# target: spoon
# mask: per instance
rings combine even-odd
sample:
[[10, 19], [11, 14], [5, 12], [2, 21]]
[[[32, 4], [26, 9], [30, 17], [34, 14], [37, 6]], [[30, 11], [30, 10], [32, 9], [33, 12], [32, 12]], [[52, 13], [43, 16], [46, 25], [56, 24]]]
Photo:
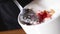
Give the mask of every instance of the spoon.
[[[25, 19], [22, 18], [26, 15], [23, 14], [26, 14], [27, 16], [27, 11], [28, 13], [30, 9], [23, 8], [18, 2], [17, 0], [14, 0], [14, 2], [18, 7], [20, 11], [19, 16], [18, 14], [18, 18], [21, 22], [21, 23], [29, 25], [32, 25], [28, 22], [31, 22], [30, 20], [28, 21], [28, 19], [23, 20]], [[31, 13], [32, 13], [32, 12], [31, 11]]]

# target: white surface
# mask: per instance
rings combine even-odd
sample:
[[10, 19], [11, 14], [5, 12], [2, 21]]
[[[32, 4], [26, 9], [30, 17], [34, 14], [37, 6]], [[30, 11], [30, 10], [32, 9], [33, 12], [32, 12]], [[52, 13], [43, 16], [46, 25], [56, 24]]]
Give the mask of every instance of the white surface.
[[[60, 30], [59, 28], [60, 28], [60, 16], [59, 15], [60, 15], [60, 7], [59, 8], [60, 4], [59, 4], [60, 3], [59, 0], [44, 0], [45, 1], [39, 2], [39, 0], [35, 2], [34, 0], [34, 1], [26, 6], [25, 6], [25, 8], [31, 8], [32, 6], [33, 10], [37, 11], [37, 10], [43, 10], [45, 9], [48, 10], [51, 9], [51, 8], [55, 10], [55, 14], [52, 17], [53, 17], [52, 20], [46, 21], [45, 23], [39, 24], [38, 25], [31, 25], [31, 26], [24, 25], [20, 23], [20, 21], [19, 18], [20, 16], [18, 16], [18, 21], [19, 23], [27, 34], [59, 34]], [[40, 5], [40, 4], [42, 4]], [[41, 5], [42, 5], [42, 6]]]

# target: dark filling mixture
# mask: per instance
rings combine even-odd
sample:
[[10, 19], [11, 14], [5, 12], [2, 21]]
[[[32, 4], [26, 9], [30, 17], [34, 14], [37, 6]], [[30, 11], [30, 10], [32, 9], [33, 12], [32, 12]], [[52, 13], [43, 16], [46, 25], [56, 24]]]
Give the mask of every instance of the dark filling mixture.
[[[51, 17], [54, 13], [55, 12], [52, 8], [51, 11], [45, 11], [47, 10], [41, 11], [38, 13], [37, 12], [37, 16], [35, 12], [34, 14], [34, 11], [31, 9], [24, 9], [25, 13], [24, 11], [23, 19], [27, 21], [23, 21], [22, 20], [23, 24], [29, 25], [33, 25], [35, 21], [37, 25], [38, 24], [45, 21], [43, 20], [46, 18], [51, 18]], [[34, 22], [31, 22], [32, 21]]]

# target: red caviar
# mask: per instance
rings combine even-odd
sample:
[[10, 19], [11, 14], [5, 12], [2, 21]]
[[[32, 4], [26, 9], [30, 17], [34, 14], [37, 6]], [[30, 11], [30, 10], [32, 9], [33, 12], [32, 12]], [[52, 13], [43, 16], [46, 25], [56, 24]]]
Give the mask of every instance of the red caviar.
[[40, 13], [37, 13], [39, 21], [39, 23], [43, 22], [45, 18], [51, 18], [52, 15], [54, 11], [52, 10], [49, 12], [45, 10], [42, 12], [41, 10]]

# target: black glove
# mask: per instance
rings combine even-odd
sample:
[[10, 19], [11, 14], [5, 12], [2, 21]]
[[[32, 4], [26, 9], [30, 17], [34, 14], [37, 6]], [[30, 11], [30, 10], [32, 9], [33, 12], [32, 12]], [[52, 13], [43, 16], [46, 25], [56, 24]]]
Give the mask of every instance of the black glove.
[[[17, 29], [21, 28], [21, 27], [18, 23], [18, 18], [17, 20], [18, 16], [18, 15], [20, 11], [16, 5], [12, 0], [0, 0], [0, 31], [6, 30]], [[18, 0], [19, 4], [20, 2], [23, 7], [29, 3], [31, 1], [27, 0]], [[21, 3], [21, 1], [22, 1], [22, 2]]]

